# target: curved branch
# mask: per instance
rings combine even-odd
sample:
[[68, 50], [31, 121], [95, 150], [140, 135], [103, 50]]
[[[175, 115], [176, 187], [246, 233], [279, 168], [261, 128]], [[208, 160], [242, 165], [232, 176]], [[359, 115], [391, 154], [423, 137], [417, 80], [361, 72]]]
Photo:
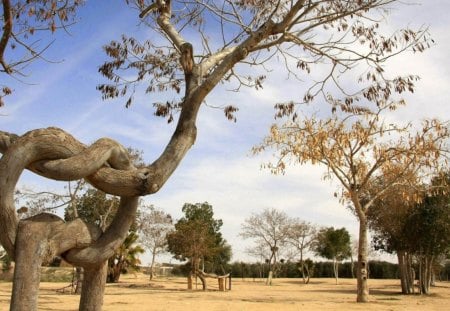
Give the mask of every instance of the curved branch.
[[7, 74], [11, 73], [12, 71], [11, 69], [5, 61], [4, 58], [4, 53], [7, 46], [9, 40], [12, 34], [13, 22], [13, 18], [11, 12], [11, 5], [9, 0], [2, 0], [3, 8], [3, 18], [4, 24], [2, 28], [3, 28], [3, 32], [2, 36], [0, 40], [0, 63]]

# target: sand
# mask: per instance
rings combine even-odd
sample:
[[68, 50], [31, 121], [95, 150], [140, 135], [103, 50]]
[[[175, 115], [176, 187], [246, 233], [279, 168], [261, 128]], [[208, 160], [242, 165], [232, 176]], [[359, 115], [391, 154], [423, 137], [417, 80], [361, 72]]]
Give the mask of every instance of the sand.
[[[149, 283], [148, 277], [142, 274], [122, 276], [119, 284], [108, 284], [106, 290], [103, 311], [120, 311], [163, 310], [180, 311], [201, 310], [216, 311], [231, 310], [254, 311], [327, 310], [446, 310], [450, 304], [450, 282], [437, 282], [437, 286], [432, 288], [430, 295], [414, 295], [406, 296], [399, 294], [399, 280], [370, 280], [371, 294], [371, 302], [363, 304], [355, 303], [356, 280], [342, 278], [337, 286], [334, 279], [311, 279], [310, 284], [304, 285], [301, 279], [275, 279], [273, 286], [266, 286], [260, 279], [233, 279], [231, 291], [219, 292], [216, 280], [208, 279], [209, 289], [205, 292], [200, 290], [200, 282], [197, 290], [186, 291], [186, 280], [182, 278], [157, 278]], [[67, 285], [63, 283], [40, 283], [39, 310], [78, 310], [78, 296], [55, 291]], [[0, 282], [0, 310], [8, 310], [12, 283]]]

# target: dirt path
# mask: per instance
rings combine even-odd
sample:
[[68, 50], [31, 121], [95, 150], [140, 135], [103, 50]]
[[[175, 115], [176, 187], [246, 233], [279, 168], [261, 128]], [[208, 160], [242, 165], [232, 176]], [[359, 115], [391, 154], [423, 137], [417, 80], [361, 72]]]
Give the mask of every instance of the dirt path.
[[[135, 276], [123, 276], [120, 283], [107, 286], [103, 311], [131, 311], [152, 310], [188, 311], [192, 310], [201, 311], [222, 311], [231, 310], [254, 311], [327, 310], [378, 310], [446, 310], [450, 303], [450, 282], [439, 282], [436, 287], [432, 287], [432, 294], [427, 296], [404, 296], [399, 294], [399, 280], [370, 280], [371, 294], [371, 302], [366, 304], [355, 304], [355, 296], [356, 280], [342, 279], [339, 285], [334, 285], [334, 279], [312, 279], [310, 284], [305, 285], [298, 279], [276, 279], [271, 287], [258, 280], [246, 279], [233, 279], [232, 290], [225, 292], [219, 292], [216, 282], [209, 280], [209, 290], [205, 292], [199, 290], [187, 291], [185, 279], [179, 278], [160, 278], [149, 283], [146, 276], [139, 274]], [[42, 283], [39, 300], [40, 310], [77, 310], [79, 296], [57, 293], [55, 289], [63, 287], [64, 283]], [[9, 310], [11, 283], [0, 283], [0, 310]]]

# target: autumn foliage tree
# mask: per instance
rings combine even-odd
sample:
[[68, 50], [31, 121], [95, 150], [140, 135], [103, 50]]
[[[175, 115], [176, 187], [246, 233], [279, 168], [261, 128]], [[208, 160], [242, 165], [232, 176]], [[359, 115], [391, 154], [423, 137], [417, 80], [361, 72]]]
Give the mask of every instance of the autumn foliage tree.
[[[350, 109], [344, 104], [341, 110], [333, 112], [329, 118], [310, 116], [294, 121], [288, 121], [281, 125], [273, 125], [268, 136], [264, 140], [262, 144], [254, 148], [254, 152], [258, 153], [267, 149], [274, 150], [276, 160], [266, 165], [274, 173], [284, 173], [289, 164], [301, 164], [310, 163], [324, 166], [326, 170], [325, 178], [336, 178], [342, 187], [339, 196], [343, 203], [348, 202], [359, 222], [359, 233], [357, 283], [358, 288], [357, 301], [366, 302], [369, 298], [369, 289], [367, 281], [367, 260], [369, 243], [367, 239], [368, 225], [368, 213], [375, 207], [374, 203], [391, 187], [399, 183], [406, 183], [412, 171], [422, 174], [445, 167], [446, 145], [449, 135], [448, 125], [437, 120], [425, 120], [422, 127], [415, 133], [411, 123], [403, 126], [385, 122], [385, 114], [396, 109], [401, 103], [387, 99], [378, 101], [374, 111], [363, 109]], [[378, 181], [382, 178], [389, 180], [380, 187]]]
[[[0, 132], [0, 150], [3, 154], [0, 164], [0, 242], [17, 263], [11, 304], [13, 310], [36, 310], [39, 280], [39, 266], [47, 257], [35, 258], [34, 254], [63, 255], [65, 260], [75, 265], [84, 267], [86, 272], [79, 309], [101, 308], [104, 286], [103, 275], [106, 268], [106, 261], [123, 242], [135, 217], [139, 197], [159, 191], [177, 167], [195, 141], [197, 116], [209, 93], [221, 83], [230, 83], [234, 90], [244, 86], [260, 88], [269, 69], [270, 59], [280, 56], [289, 75], [305, 81], [316, 68], [319, 76], [312, 77], [310, 87], [305, 96], [296, 102], [310, 102], [324, 94], [329, 102], [338, 103], [342, 93], [330, 95], [342, 76], [360, 64], [367, 67], [366, 96], [374, 101], [383, 90], [387, 93], [399, 87], [412, 88], [414, 77], [386, 77], [380, 65], [387, 59], [407, 49], [423, 50], [430, 42], [425, 29], [418, 30], [404, 29], [392, 34], [384, 34], [379, 29], [379, 21], [393, 0], [302, 0], [238, 1], [128, 0], [128, 4], [137, 10], [137, 17], [150, 29], [147, 33], [150, 39], [141, 42], [128, 34], [104, 47], [109, 59], [99, 70], [110, 81], [97, 87], [105, 98], [125, 96], [127, 105], [132, 104], [135, 92], [144, 91], [155, 105], [155, 114], [178, 121], [173, 135], [159, 157], [152, 163], [143, 167], [134, 166], [125, 147], [110, 139], [101, 139], [89, 146], [84, 145], [63, 130], [54, 128], [33, 130], [23, 135]], [[21, 173], [25, 168], [45, 177], [58, 180], [75, 180], [84, 178], [95, 187], [107, 193], [121, 196], [121, 202], [113, 221], [105, 232], [77, 220], [65, 224], [55, 216], [42, 214], [18, 223], [14, 204], [14, 188]], [[2, 24], [0, 50], [2, 73], [10, 73], [13, 62], [7, 60], [6, 55], [24, 24], [24, 33], [30, 32], [34, 19], [52, 30], [59, 25], [52, 22], [65, 19], [80, 2], [48, 0], [21, 1], [2, 0]], [[172, 102], [158, 99], [160, 90], [179, 94]], [[236, 106], [224, 106], [223, 110], [227, 118], [235, 120]], [[294, 103], [279, 104], [280, 114], [293, 113]], [[351, 106], [357, 95], [345, 100], [346, 105]], [[19, 54], [14, 50], [11, 55], [20, 60]], [[44, 9], [33, 12], [31, 7]], [[53, 241], [46, 244], [41, 241]], [[24, 238], [31, 235], [33, 239]]]

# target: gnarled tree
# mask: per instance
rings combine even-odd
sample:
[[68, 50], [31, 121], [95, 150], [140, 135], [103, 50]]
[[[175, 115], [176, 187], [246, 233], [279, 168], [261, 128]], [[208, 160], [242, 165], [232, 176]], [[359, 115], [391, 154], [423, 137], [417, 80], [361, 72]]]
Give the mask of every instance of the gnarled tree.
[[[389, 80], [383, 73], [381, 65], [385, 60], [409, 48], [422, 51], [428, 42], [425, 31], [401, 30], [391, 36], [379, 33], [377, 18], [382, 20], [384, 10], [395, 0], [281, 0], [259, 1], [242, 0], [208, 1], [130, 0], [126, 1], [140, 11], [139, 16], [162, 40], [140, 42], [134, 38], [124, 36], [120, 41], [112, 42], [104, 49], [111, 59], [100, 68], [101, 73], [112, 82], [98, 87], [105, 98], [128, 96], [127, 105], [131, 104], [134, 92], [139, 90], [142, 83], [148, 93], [167, 90], [180, 93], [180, 97], [172, 102], [155, 102], [156, 114], [168, 117], [170, 122], [179, 113], [174, 133], [161, 155], [150, 165], [137, 168], [132, 165], [127, 150], [111, 139], [101, 139], [90, 146], [83, 145], [68, 133], [56, 128], [37, 129], [20, 136], [0, 131], [0, 150], [3, 154], [0, 165], [0, 242], [16, 261], [16, 271], [11, 306], [11, 310], [36, 310], [40, 262], [51, 256], [60, 254], [70, 263], [85, 268], [86, 274], [81, 297], [80, 310], [97, 310], [101, 309], [106, 261], [123, 241], [134, 218], [139, 197], [157, 192], [171, 175], [195, 141], [197, 113], [208, 95], [219, 83], [234, 82], [234, 87], [249, 86], [260, 87], [266, 75], [258, 73], [251, 77], [236, 64], [265, 67], [274, 55], [281, 56], [289, 75], [299, 78], [316, 67], [327, 74], [313, 77], [314, 82], [301, 101], [309, 102], [321, 94], [326, 94], [326, 99], [334, 103], [338, 97], [327, 94], [327, 90], [335, 90], [341, 76], [358, 64], [368, 66], [367, 85], [363, 86], [370, 100], [374, 89], [384, 88], [390, 90], [402, 84], [410, 88], [413, 82], [411, 77]], [[122, 197], [119, 209], [112, 223], [104, 233], [77, 220], [66, 223], [54, 216], [44, 214], [19, 222], [14, 208], [14, 187], [24, 168], [54, 180], [73, 180], [84, 178], [95, 187], [107, 193]], [[42, 22], [50, 21], [50, 29], [53, 30], [52, 18], [63, 19], [65, 15], [56, 9], [67, 4], [77, 5], [80, 1], [55, 1], [51, 0], [17, 1], [2, 0], [3, 22], [0, 54], [4, 62], [6, 47], [11, 47], [15, 27], [24, 24], [17, 21], [15, 7], [46, 5], [50, 7]], [[292, 112], [294, 103], [278, 105], [281, 114]], [[230, 120], [238, 107], [228, 106], [223, 110]], [[21, 12], [26, 22], [36, 14], [31, 11]], [[121, 77], [125, 70], [128, 77], [133, 75], [129, 70], [134, 70], [135, 79], [127, 80]], [[2, 64], [4, 74], [11, 70], [11, 64]], [[218, 33], [222, 34], [216, 42], [208, 39], [218, 37]], [[350, 106], [356, 95], [346, 101]]]

